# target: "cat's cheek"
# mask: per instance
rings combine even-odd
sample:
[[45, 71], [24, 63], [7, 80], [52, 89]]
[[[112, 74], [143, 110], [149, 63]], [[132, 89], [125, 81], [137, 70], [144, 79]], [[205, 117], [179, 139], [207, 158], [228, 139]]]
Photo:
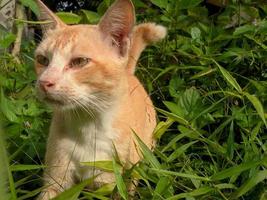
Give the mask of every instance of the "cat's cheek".
[[45, 94], [41, 89], [38, 83], [36, 83], [36, 91], [37, 97], [40, 101], [44, 101], [46, 95]]

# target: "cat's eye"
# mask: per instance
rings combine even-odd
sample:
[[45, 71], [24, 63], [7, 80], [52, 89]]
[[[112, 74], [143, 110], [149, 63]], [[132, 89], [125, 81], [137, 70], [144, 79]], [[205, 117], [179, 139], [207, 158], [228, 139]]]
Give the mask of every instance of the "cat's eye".
[[70, 63], [70, 67], [82, 67], [89, 63], [90, 62], [90, 58], [82, 57], [78, 57], [73, 59], [72, 59]]
[[48, 66], [49, 64], [49, 59], [46, 57], [42, 55], [37, 55], [36, 57], [36, 61], [40, 64], [44, 66]]

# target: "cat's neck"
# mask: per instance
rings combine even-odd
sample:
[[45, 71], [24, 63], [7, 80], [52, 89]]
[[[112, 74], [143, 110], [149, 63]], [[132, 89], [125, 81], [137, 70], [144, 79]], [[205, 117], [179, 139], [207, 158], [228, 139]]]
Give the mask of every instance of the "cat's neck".
[[67, 109], [54, 109], [54, 116], [58, 116], [62, 119], [64, 123], [69, 124], [75, 124], [78, 126], [83, 126], [83, 124], [85, 124], [92, 123], [101, 125], [106, 122], [109, 117], [115, 112], [115, 105], [108, 105], [110, 106], [102, 109], [103, 110], [98, 110], [92, 109], [88, 106], [89, 107], [82, 106], [84, 107], [78, 107]]
[[53, 120], [54, 124], [58, 130], [62, 130], [63, 137], [72, 138], [81, 144], [86, 143], [94, 143], [98, 141], [97, 137], [101, 140], [105, 139], [105, 141], [109, 142], [116, 138], [116, 136], [113, 131], [112, 122], [114, 111], [110, 109], [106, 110], [106, 112], [90, 114], [79, 109], [71, 111], [70, 110], [60, 111], [58, 110], [54, 112]]

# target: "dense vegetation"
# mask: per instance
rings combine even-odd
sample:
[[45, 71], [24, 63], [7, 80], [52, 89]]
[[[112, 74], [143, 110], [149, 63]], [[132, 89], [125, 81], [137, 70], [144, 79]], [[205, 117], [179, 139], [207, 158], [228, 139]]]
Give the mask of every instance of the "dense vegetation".
[[[266, 114], [267, 102], [267, 19], [267, 4], [257, 0], [229, 0], [217, 7], [201, 0], [134, 0], [138, 21], [152, 21], [160, 23], [168, 27], [168, 37], [161, 43], [149, 48], [143, 53], [139, 63], [137, 74], [151, 95], [157, 108], [159, 122], [154, 134], [158, 141], [153, 153], [136, 138], [144, 158], [142, 162], [123, 173], [122, 177], [117, 173], [117, 185], [108, 185], [96, 191], [81, 190], [90, 180], [74, 187], [62, 194], [58, 199], [99, 199], [109, 199], [111, 193], [119, 192], [123, 199], [128, 199], [125, 186], [132, 178], [139, 178], [139, 182], [134, 199], [166, 199], [170, 200], [181, 199], [193, 200], [198, 199], [226, 199], [260, 200], [267, 199], [267, 156]], [[20, 54], [14, 57], [9, 53], [16, 36], [1, 29], [0, 36], [0, 122], [3, 129], [0, 140], [0, 199], [32, 199], [42, 188], [40, 175], [43, 168], [42, 164], [51, 112], [48, 108], [36, 99], [34, 84], [36, 78], [33, 69], [33, 51], [36, 45], [33, 39], [22, 39]], [[62, 13], [58, 14], [65, 21], [71, 23], [96, 23], [111, 1], [105, 0], [98, 7], [97, 12], [82, 10], [74, 14]], [[94, 164], [101, 169], [118, 171], [120, 167], [119, 163], [103, 162]], [[21, 4], [36, 13], [38, 11], [33, 1], [20, 0]], [[17, 27], [21, 26], [22, 20], [17, 20]], [[32, 26], [31, 22], [27, 22], [28, 26]]]

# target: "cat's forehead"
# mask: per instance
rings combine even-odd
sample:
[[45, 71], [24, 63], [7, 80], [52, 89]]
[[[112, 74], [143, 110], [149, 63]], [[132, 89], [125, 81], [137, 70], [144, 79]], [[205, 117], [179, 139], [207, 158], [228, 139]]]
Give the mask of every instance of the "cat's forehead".
[[74, 26], [69, 26], [63, 29], [53, 30], [48, 33], [48, 34], [41, 43], [37, 49], [37, 51], [45, 51], [58, 50], [62, 50], [68, 48], [69, 50], [71, 46], [73, 47], [78, 44], [85, 45], [89, 45], [87, 44], [91, 41], [96, 41], [100, 38], [96, 37], [99, 35], [97, 26], [89, 25], [72, 25]]

